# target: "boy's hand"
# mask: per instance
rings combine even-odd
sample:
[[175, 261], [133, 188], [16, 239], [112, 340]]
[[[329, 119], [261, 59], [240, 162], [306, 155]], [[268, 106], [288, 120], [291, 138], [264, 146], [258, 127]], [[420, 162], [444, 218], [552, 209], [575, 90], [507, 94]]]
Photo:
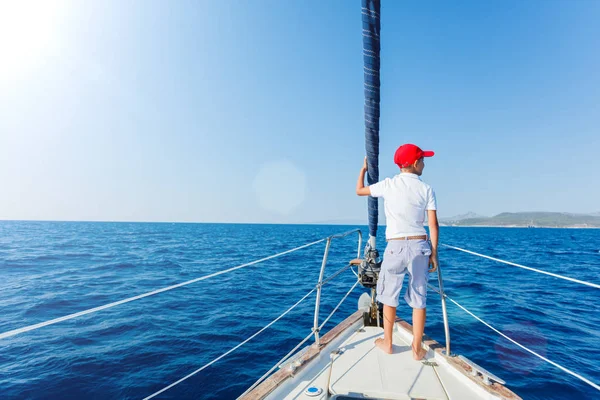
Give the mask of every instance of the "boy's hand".
[[429, 264], [431, 268], [429, 270], [430, 273], [434, 272], [437, 270], [439, 263], [437, 252], [432, 252], [429, 259]]
[[362, 169], [363, 171], [367, 171], [368, 169], [367, 161], [367, 157], [365, 156]]

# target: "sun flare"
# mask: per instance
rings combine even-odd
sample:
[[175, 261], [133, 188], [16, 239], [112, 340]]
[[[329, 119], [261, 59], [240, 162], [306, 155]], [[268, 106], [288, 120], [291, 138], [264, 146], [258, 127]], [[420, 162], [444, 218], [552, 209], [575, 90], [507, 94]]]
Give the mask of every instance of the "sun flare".
[[48, 55], [50, 55], [55, 45], [58, 30], [60, 26], [60, 17], [64, 10], [65, 2], [57, 0], [0, 0], [0, 81], [14, 79], [22, 75], [27, 71], [40, 65]]

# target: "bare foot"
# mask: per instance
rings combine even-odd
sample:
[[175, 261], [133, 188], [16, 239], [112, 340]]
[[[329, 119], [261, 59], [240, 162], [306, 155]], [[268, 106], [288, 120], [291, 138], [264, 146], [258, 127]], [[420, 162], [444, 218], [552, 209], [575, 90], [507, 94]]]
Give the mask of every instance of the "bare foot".
[[374, 343], [376, 347], [380, 348], [382, 351], [388, 354], [392, 354], [392, 345], [391, 343], [388, 345], [385, 343], [383, 338], [377, 338]]
[[418, 360], [422, 360], [425, 356], [427, 352], [427, 351], [420, 346], [417, 347], [413, 344], [412, 343], [413, 358], [418, 361]]

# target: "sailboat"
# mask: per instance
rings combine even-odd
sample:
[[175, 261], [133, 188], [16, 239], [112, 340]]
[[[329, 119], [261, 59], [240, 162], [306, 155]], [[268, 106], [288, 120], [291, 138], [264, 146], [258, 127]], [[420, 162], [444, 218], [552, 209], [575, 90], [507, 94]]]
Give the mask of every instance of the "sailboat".
[[[441, 267], [437, 269], [438, 286], [428, 286], [440, 296], [446, 342], [442, 344], [425, 335], [422, 345], [427, 354], [421, 361], [413, 359], [411, 345], [413, 338], [411, 325], [402, 319], [397, 319], [394, 324], [392, 355], [382, 352], [374, 345], [375, 339], [383, 336], [381, 308], [374, 297], [381, 261], [376, 245], [378, 206], [376, 198], [368, 198], [369, 237], [363, 250], [362, 232], [358, 229], [334, 235], [257, 260], [131, 297], [57, 318], [1, 333], [0, 340], [97, 312], [206, 280], [310, 247], [325, 243], [318, 281], [309, 292], [267, 325], [229, 350], [194, 371], [154, 393], [147, 395], [144, 400], [154, 398], [202, 371], [238, 349], [265, 331], [316, 292], [313, 326], [308, 335], [242, 394], [238, 399], [315, 399], [328, 400], [375, 399], [385, 400], [400, 399], [459, 400], [482, 399], [519, 399], [520, 397], [505, 386], [506, 382], [467, 358], [452, 350], [446, 300], [451, 302], [498, 334], [524, 350], [600, 391], [600, 385], [538, 354], [501, 332], [449, 297], [444, 291]], [[378, 181], [379, 126], [380, 0], [362, 0], [363, 46], [365, 85], [365, 132], [369, 185]], [[320, 313], [321, 295], [327, 284], [343, 273], [351, 270], [358, 279], [329, 314], [323, 319]], [[330, 249], [337, 239], [357, 235], [357, 252], [348, 257], [350, 262], [325, 277]], [[356, 311], [326, 333], [322, 329], [358, 285], [370, 290], [360, 297]], [[442, 245], [448, 248], [527, 270], [599, 289], [600, 285], [552, 273], [447, 245]]]

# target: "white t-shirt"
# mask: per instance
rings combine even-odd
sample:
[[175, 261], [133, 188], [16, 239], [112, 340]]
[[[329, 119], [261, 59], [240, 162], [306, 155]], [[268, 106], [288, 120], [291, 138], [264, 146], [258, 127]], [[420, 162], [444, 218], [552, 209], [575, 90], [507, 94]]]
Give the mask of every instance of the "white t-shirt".
[[402, 173], [391, 178], [387, 178], [375, 184], [369, 186], [372, 197], [384, 197], [384, 208], [387, 222], [386, 231], [386, 239], [410, 236], [417, 236], [427, 234], [423, 225], [426, 210], [437, 210], [435, 194], [431, 186], [421, 181], [418, 175], [410, 173]]

